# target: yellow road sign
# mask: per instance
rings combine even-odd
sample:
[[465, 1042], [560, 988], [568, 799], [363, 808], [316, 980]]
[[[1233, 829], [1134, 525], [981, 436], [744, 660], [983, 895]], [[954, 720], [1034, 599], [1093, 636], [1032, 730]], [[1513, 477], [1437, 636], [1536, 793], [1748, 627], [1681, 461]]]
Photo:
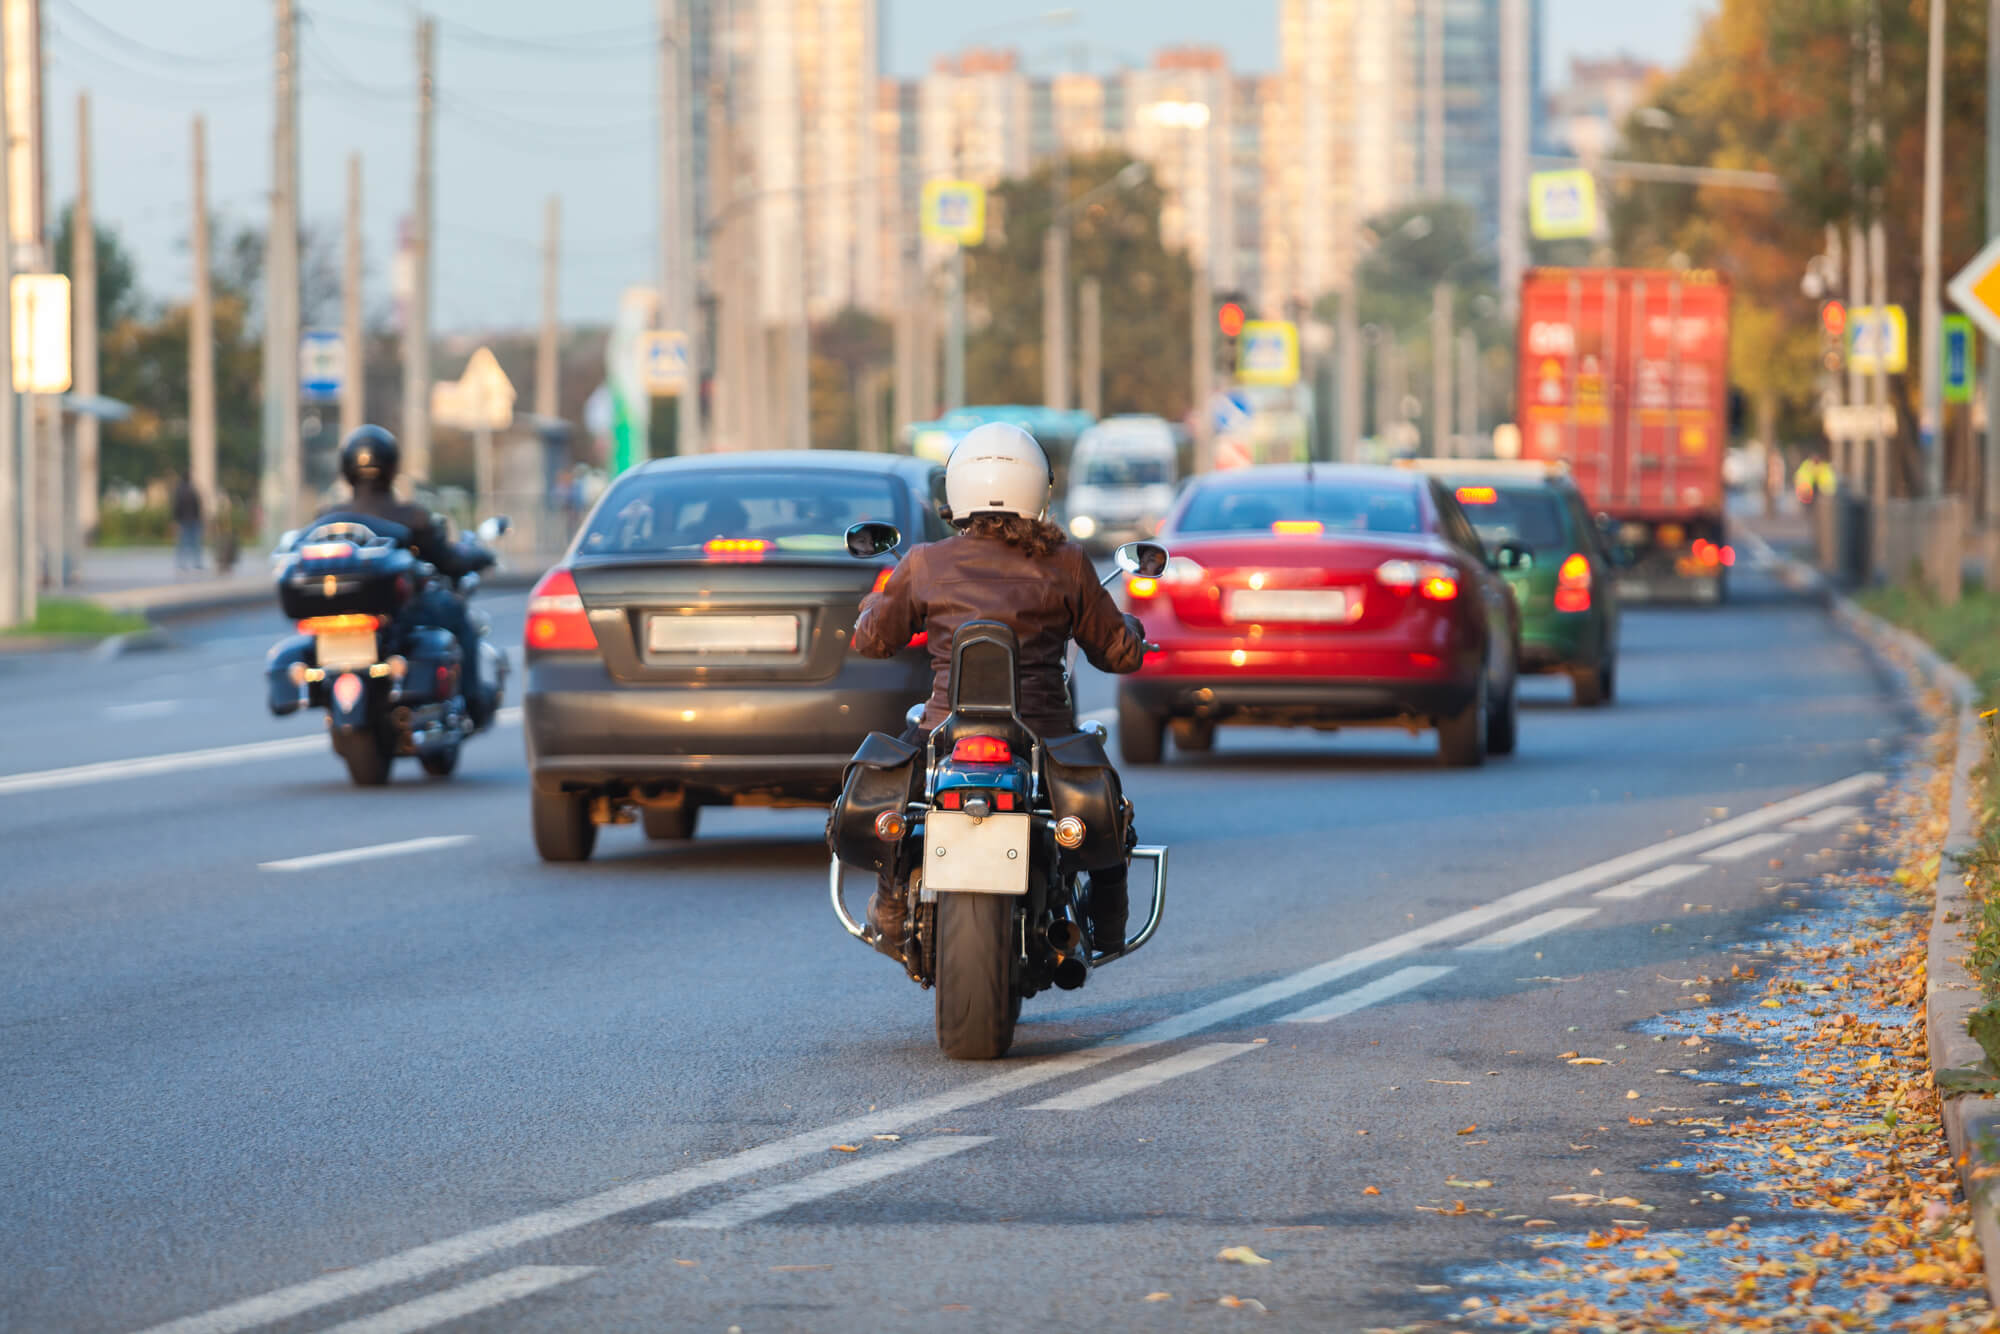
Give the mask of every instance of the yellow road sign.
[[941, 179], [926, 182], [923, 188], [920, 217], [923, 234], [930, 239], [951, 241], [962, 247], [978, 246], [983, 242], [986, 210], [986, 192], [983, 186], [974, 181]]
[[506, 430], [512, 423], [516, 391], [488, 347], [481, 346], [471, 357], [459, 381], [434, 383], [432, 394], [432, 416], [441, 424], [466, 430]]
[[1297, 325], [1288, 321], [1246, 321], [1238, 340], [1237, 382], [1250, 386], [1285, 387], [1298, 383], [1300, 364]]
[[1947, 293], [1955, 304], [1976, 322], [1988, 339], [2000, 343], [2000, 237], [1987, 244], [1947, 286]]
[[65, 393], [71, 387], [70, 282], [61, 274], [16, 274], [12, 281], [12, 381], [16, 393], [37, 394]]
[[1530, 181], [1530, 221], [1533, 237], [1545, 240], [1588, 238], [1597, 233], [1598, 211], [1595, 179], [1587, 169], [1566, 169], [1532, 174]]
[[1906, 372], [1908, 360], [1908, 326], [1904, 309], [1895, 304], [1883, 308], [1879, 318], [1874, 307], [1859, 307], [1849, 311], [1847, 363], [1859, 374], [1875, 374], [1880, 359], [1881, 370], [1891, 375]]

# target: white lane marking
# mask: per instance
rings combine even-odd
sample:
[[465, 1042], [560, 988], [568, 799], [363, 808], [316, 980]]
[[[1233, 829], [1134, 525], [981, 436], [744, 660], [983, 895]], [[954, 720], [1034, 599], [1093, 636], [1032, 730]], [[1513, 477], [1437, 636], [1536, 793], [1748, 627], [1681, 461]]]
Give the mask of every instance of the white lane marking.
[[[324, 732], [307, 735], [159, 755], [93, 763], [35, 772], [0, 775], [0, 796], [73, 787], [99, 782], [203, 769], [324, 751], [328, 744]], [[512, 705], [496, 714], [495, 726], [510, 726], [521, 722], [521, 707]]]
[[690, 1229], [727, 1229], [914, 1169], [990, 1142], [991, 1136], [941, 1136], [891, 1150], [875, 1152], [801, 1179], [750, 1192], [687, 1217], [662, 1220], [657, 1227]]
[[1053, 1098], [1031, 1105], [1028, 1110], [1053, 1111], [1072, 1111], [1093, 1109], [1120, 1097], [1154, 1087], [1170, 1079], [1206, 1068], [1236, 1055], [1257, 1049], [1258, 1043], [1215, 1043], [1193, 1048], [1099, 1080]]
[[400, 853], [425, 851], [457, 846], [472, 842], [474, 835], [463, 834], [446, 836], [431, 836], [259, 863], [259, 869], [271, 871], [298, 871], [396, 855]]
[[1631, 879], [1598, 891], [1594, 897], [1610, 900], [1635, 900], [1655, 890], [1683, 882], [1710, 869], [1709, 863], [1680, 863], [1659, 867]]
[[1560, 930], [1595, 915], [1600, 909], [1593, 907], [1572, 907], [1552, 909], [1508, 926], [1459, 947], [1462, 951], [1494, 952], [1508, 949], [1554, 931]]
[[421, 1298], [329, 1328], [323, 1334], [410, 1334], [489, 1309], [551, 1287], [570, 1282], [597, 1271], [595, 1266], [521, 1266], [433, 1295]]
[[1796, 832], [1820, 832], [1837, 826], [1859, 815], [1861, 808], [1851, 805], [1836, 805], [1789, 822], [1784, 826], [1785, 830]]
[[1358, 987], [1335, 995], [1326, 1000], [1280, 1017], [1281, 1022], [1304, 1023], [1323, 1023], [1342, 1017], [1424, 985], [1455, 970], [1452, 966], [1409, 966]]
[[177, 699], [165, 699], [106, 706], [102, 711], [104, 717], [109, 720], [120, 721], [165, 717], [178, 712], [182, 706], [182, 701]]
[[153, 1327], [141, 1334], [231, 1334], [478, 1260], [483, 1257], [826, 1151], [827, 1145], [931, 1123], [937, 1118], [1079, 1072], [1136, 1050], [1211, 1029], [1229, 1020], [1568, 893], [1621, 877], [1878, 787], [1885, 777], [1865, 772], [1713, 826], [1625, 854], [1376, 943], [1280, 979], [1167, 1018], [1103, 1044], [1015, 1067], [945, 1092], [760, 1145], [720, 1158], [453, 1236]]
[[1786, 833], [1763, 833], [1747, 837], [1703, 853], [1704, 859], [1711, 862], [1726, 863], [1739, 861], [1779, 846], [1789, 841], [1790, 835]]

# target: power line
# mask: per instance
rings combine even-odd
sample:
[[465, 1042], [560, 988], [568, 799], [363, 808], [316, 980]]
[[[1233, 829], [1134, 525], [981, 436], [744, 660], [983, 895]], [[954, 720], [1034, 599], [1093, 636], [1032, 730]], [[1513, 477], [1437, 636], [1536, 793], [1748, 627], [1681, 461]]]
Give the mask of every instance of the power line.
[[44, 31], [53, 46], [69, 48], [80, 67], [78, 73], [87, 73], [92, 68], [108, 67], [135, 78], [170, 88], [185, 95], [204, 96], [251, 96], [266, 88], [268, 83], [259, 76], [249, 75], [224, 80], [204, 79], [174, 74], [129, 63], [121, 57], [108, 54], [77, 39], [74, 35], [52, 25]]
[[62, 9], [78, 19], [105, 39], [136, 54], [182, 67], [191, 65], [212, 67], [239, 66], [247, 59], [256, 64], [262, 48], [262, 38], [255, 38], [219, 53], [198, 54], [166, 50], [138, 40], [93, 15], [72, 0], [54, 0]]

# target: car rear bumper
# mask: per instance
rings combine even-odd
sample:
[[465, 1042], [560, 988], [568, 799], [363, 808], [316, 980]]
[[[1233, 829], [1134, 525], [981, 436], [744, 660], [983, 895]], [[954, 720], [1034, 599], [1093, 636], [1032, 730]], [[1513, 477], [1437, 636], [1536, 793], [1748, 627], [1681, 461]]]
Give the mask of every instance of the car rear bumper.
[[1213, 679], [1129, 678], [1120, 687], [1147, 712], [1170, 718], [1199, 718], [1225, 722], [1289, 725], [1323, 725], [1434, 720], [1461, 712], [1476, 696], [1476, 680], [1347, 679], [1343, 680], [1261, 678], [1242, 680]]
[[1571, 667], [1595, 667], [1604, 655], [1604, 623], [1602, 617], [1590, 612], [1550, 613], [1524, 618], [1521, 639], [1521, 667], [1523, 671], [1536, 672], [1556, 671]]

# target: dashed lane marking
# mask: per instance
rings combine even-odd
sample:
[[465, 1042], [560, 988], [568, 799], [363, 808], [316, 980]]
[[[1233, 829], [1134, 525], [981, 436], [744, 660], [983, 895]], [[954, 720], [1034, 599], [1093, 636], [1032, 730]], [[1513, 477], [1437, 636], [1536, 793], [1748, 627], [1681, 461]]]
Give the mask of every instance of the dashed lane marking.
[[1454, 971], [1452, 966], [1410, 966], [1280, 1018], [1282, 1022], [1305, 1023], [1322, 1023], [1339, 1018], [1413, 990]]
[[1257, 1048], [1257, 1043], [1215, 1043], [1193, 1048], [1096, 1081], [1056, 1097], [1031, 1105], [1027, 1110], [1048, 1111], [1075, 1111], [1093, 1109], [1123, 1096], [1154, 1087], [1176, 1077], [1194, 1072]]
[[1642, 897], [1658, 889], [1666, 888], [1690, 879], [1710, 869], [1710, 864], [1678, 863], [1656, 868], [1631, 879], [1598, 891], [1594, 897], [1610, 900], [1630, 900]]
[[135, 721], [169, 716], [179, 711], [183, 702], [177, 699], [161, 699], [106, 706], [101, 712], [108, 721]]
[[941, 1136], [885, 1151], [877, 1151], [804, 1178], [753, 1191], [692, 1215], [660, 1221], [658, 1227], [688, 1229], [728, 1229], [926, 1165], [990, 1142], [991, 1136], [951, 1136]]
[[1860, 808], [1852, 805], [1836, 805], [1789, 822], [1783, 827], [1787, 830], [1800, 833], [1811, 832], [1821, 832], [1838, 826], [1860, 815]]
[[327, 1329], [323, 1334], [411, 1334], [487, 1310], [549, 1288], [573, 1281], [596, 1271], [596, 1266], [521, 1266], [436, 1294], [418, 1299]]
[[1873, 772], [1858, 774], [1723, 822], [1606, 860], [1372, 944], [1284, 977], [1169, 1017], [1095, 1046], [1013, 1067], [944, 1092], [848, 1119], [702, 1163], [452, 1236], [152, 1327], [143, 1334], [231, 1334], [448, 1270], [507, 1250], [825, 1152], [828, 1145], [934, 1124], [940, 1117], [1063, 1078], [1133, 1052], [1207, 1030], [1337, 980], [1567, 895], [1699, 852], [1879, 787], [1885, 777]]
[[271, 871], [299, 871], [371, 859], [459, 846], [473, 841], [473, 835], [430, 836], [260, 863], [259, 869]]
[[1566, 928], [1593, 916], [1600, 910], [1595, 907], [1570, 907], [1553, 909], [1508, 926], [1459, 947], [1463, 951], [1496, 952], [1511, 948], [1552, 932]]
[[1786, 833], [1771, 832], [1753, 835], [1703, 853], [1704, 859], [1711, 862], [1730, 863], [1743, 860], [1775, 848], [1789, 841], [1790, 835]]

